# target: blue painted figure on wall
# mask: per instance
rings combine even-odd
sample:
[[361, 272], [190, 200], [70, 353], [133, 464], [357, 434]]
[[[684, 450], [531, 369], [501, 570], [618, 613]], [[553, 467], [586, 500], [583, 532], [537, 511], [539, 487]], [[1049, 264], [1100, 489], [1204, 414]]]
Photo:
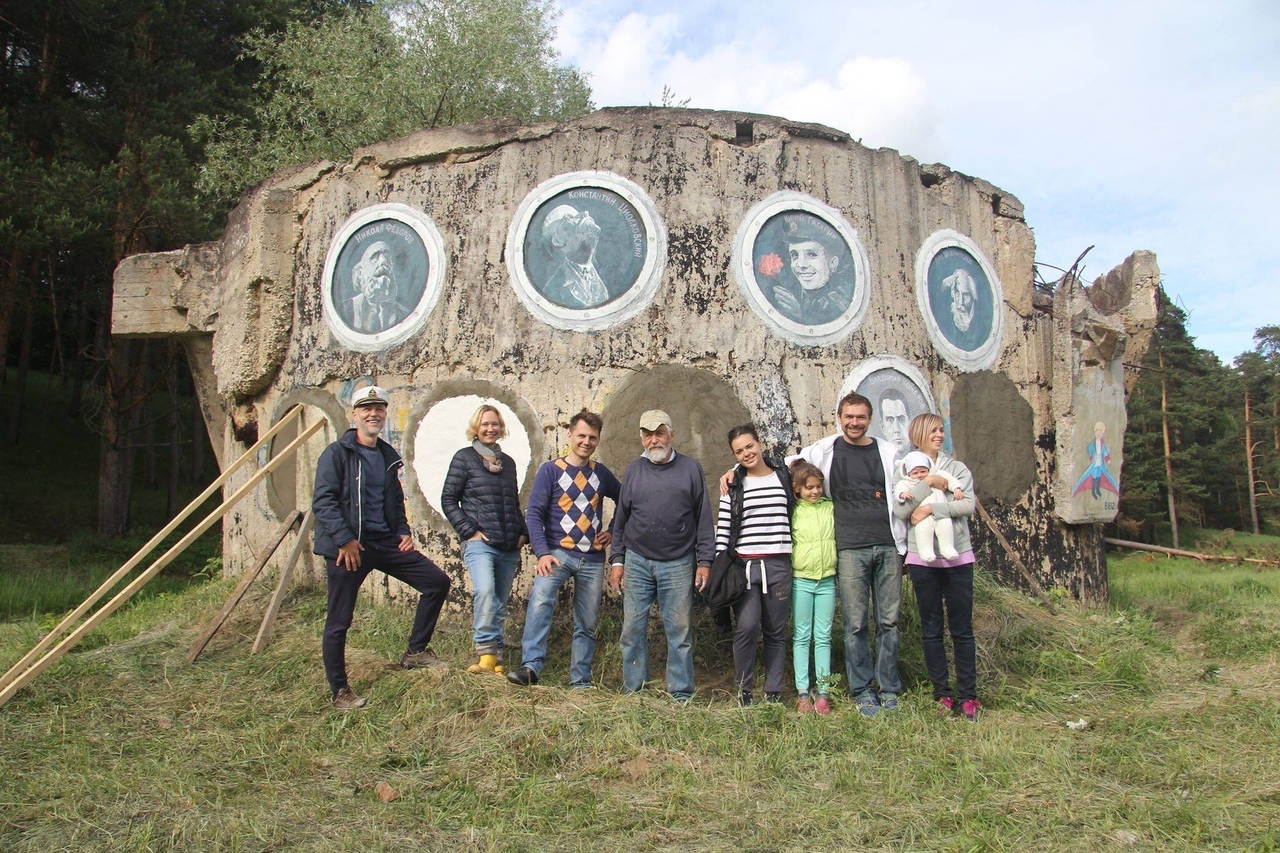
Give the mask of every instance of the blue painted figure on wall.
[[1095, 436], [1086, 449], [1089, 465], [1079, 479], [1073, 492], [1073, 498], [1088, 489], [1093, 498], [1100, 499], [1104, 490], [1119, 495], [1119, 484], [1107, 467], [1112, 458], [1104, 439], [1105, 433], [1105, 424], [1100, 421], [1095, 424]]

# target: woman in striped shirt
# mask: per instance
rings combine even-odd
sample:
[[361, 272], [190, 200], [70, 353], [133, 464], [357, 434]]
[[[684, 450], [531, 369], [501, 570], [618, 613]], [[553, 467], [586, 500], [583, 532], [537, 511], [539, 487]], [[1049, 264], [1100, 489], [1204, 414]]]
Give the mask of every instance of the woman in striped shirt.
[[792, 581], [790, 516], [795, 499], [786, 465], [766, 460], [755, 426], [748, 424], [729, 430], [728, 441], [738, 465], [729, 492], [720, 499], [717, 529], [717, 552], [733, 549], [747, 578], [747, 592], [734, 607], [737, 624], [734, 637], [735, 684], [739, 692], [739, 703], [745, 707], [751, 705], [758, 643], [763, 633], [766, 702], [780, 702], [785, 678], [785, 662]]

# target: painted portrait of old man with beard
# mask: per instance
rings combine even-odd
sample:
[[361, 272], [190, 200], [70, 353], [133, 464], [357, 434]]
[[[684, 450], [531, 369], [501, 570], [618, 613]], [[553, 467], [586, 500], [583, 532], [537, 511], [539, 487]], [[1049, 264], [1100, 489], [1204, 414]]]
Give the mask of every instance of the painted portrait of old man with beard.
[[352, 269], [351, 278], [352, 289], [355, 294], [350, 301], [352, 327], [355, 331], [372, 334], [384, 331], [405, 319], [412, 309], [412, 305], [402, 301], [402, 289], [392, 248], [387, 242], [376, 240], [368, 245]]

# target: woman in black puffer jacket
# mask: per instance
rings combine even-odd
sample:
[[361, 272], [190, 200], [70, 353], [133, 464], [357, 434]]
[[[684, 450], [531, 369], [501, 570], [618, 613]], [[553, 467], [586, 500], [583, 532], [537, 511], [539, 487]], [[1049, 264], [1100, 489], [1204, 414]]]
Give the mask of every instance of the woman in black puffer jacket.
[[474, 641], [479, 661], [468, 669], [473, 672], [502, 672], [501, 659], [510, 592], [519, 566], [520, 550], [528, 541], [527, 529], [519, 504], [519, 492], [514, 460], [502, 451], [497, 442], [507, 434], [501, 413], [494, 406], [486, 404], [478, 408], [469, 422], [467, 436], [473, 443], [457, 451], [452, 459], [442, 492], [442, 504], [446, 516], [460, 537], [463, 561], [473, 585]]

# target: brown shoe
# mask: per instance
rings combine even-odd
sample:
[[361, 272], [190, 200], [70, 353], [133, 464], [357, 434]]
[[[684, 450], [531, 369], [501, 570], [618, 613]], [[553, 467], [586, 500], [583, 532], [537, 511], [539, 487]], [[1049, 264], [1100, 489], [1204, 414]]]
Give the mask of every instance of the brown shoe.
[[403, 655], [400, 661], [401, 666], [406, 669], [410, 669], [433, 666], [443, 666], [447, 664], [435, 654], [432, 648], [428, 647], [418, 653], [407, 652]]
[[356, 710], [362, 708], [367, 704], [367, 700], [363, 697], [357, 695], [348, 687], [342, 687], [333, 697], [332, 703], [335, 710], [346, 711]]

